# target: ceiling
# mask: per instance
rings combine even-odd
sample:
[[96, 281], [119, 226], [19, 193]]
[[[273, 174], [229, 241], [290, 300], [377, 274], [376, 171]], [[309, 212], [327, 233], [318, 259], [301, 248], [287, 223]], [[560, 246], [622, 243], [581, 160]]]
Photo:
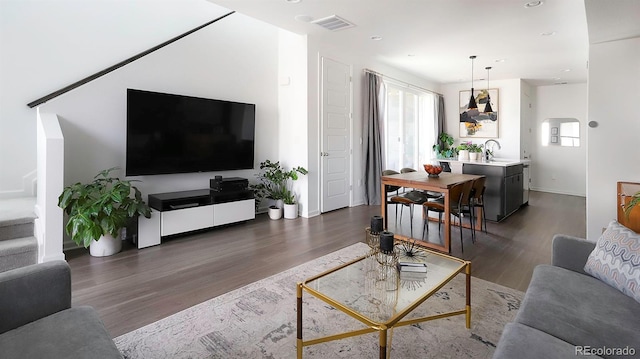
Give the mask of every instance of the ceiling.
[[[257, 0], [208, 0], [213, 3], [299, 34], [304, 34], [352, 51], [359, 56], [372, 57], [381, 63], [442, 84], [471, 81], [471, 55], [476, 55], [474, 80], [486, 79], [485, 67], [491, 66], [490, 80], [521, 78], [535, 86], [562, 83], [581, 83], [587, 81], [587, 66], [589, 37], [597, 36], [599, 42], [622, 36], [631, 37], [640, 36], [640, 4], [639, 0], [543, 0], [541, 6], [529, 8], [525, 6], [526, 0]], [[330, 31], [312, 22], [335, 14], [356, 26], [340, 30]], [[597, 24], [592, 32], [588, 32], [586, 19]], [[588, 11], [597, 11], [597, 16], [586, 16], [585, 3]], [[372, 36], [380, 36], [381, 40], [372, 40]]]

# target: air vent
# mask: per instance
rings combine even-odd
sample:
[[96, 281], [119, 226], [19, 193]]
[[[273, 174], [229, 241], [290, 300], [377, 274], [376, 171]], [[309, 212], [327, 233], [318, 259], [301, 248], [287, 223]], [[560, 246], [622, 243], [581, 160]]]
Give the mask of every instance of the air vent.
[[354, 27], [355, 25], [335, 15], [331, 15], [331, 16], [316, 20], [311, 22], [331, 31], [335, 31], [344, 29]]

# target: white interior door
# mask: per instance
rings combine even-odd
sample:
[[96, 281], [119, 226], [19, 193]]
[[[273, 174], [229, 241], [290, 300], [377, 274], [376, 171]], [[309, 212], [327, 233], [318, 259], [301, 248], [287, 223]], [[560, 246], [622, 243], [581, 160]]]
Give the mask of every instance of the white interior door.
[[351, 179], [351, 107], [351, 71], [350, 66], [322, 57], [321, 106], [321, 162], [321, 211], [326, 212], [341, 208], [348, 207], [350, 203]]

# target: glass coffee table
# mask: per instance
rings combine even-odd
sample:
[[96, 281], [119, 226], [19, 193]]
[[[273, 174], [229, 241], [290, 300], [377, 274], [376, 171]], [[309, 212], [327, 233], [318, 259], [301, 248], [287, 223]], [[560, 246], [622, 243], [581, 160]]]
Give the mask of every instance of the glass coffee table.
[[[427, 273], [398, 271], [395, 266], [380, 265], [375, 256], [364, 256], [315, 276], [297, 284], [297, 358], [302, 358], [304, 347], [326, 342], [379, 331], [380, 358], [387, 358], [388, 330], [397, 327], [404, 326], [426, 321], [464, 314], [466, 318], [466, 327], [470, 329], [470, 317], [471, 313], [470, 298], [471, 262], [422, 248], [424, 256], [420, 260], [427, 264]], [[362, 329], [304, 341], [302, 336], [303, 328], [302, 298], [303, 290], [363, 323], [366, 327]], [[419, 318], [403, 319], [462, 271], [466, 276], [466, 305], [465, 309]], [[410, 285], [413, 281], [421, 285]]]

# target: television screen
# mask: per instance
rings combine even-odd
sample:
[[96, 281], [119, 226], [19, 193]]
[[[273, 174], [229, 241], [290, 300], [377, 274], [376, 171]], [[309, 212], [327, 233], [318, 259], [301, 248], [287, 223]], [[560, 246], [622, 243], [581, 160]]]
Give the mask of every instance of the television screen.
[[128, 89], [127, 94], [127, 125], [126, 176], [250, 169], [254, 167], [255, 104], [250, 104]]

